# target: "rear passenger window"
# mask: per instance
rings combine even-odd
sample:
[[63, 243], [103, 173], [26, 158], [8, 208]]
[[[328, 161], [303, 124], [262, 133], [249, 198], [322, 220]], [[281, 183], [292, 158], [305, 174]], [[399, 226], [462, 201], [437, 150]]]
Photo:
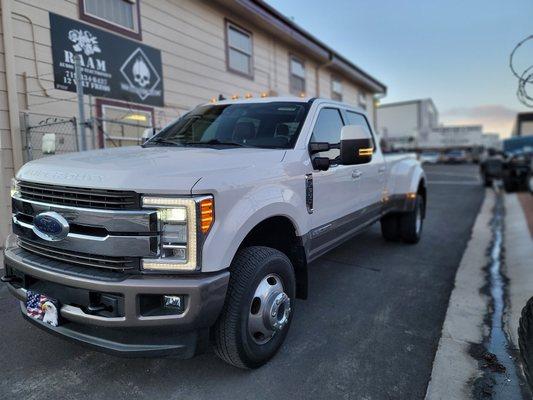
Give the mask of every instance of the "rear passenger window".
[[348, 125], [352, 125], [361, 126], [372, 138], [374, 148], [376, 147], [373, 134], [372, 135], [371, 130], [365, 117], [361, 114], [354, 112], [350, 111], [346, 111], [347, 121]]
[[[311, 138], [311, 142], [326, 142], [332, 144], [336, 144], [340, 142], [340, 136], [343, 123], [339, 110], [331, 108], [323, 108], [320, 112], [317, 120], [315, 124]], [[329, 157], [330, 159], [334, 159], [340, 155], [339, 149], [332, 149], [327, 152], [317, 153], [317, 156], [322, 157]]]

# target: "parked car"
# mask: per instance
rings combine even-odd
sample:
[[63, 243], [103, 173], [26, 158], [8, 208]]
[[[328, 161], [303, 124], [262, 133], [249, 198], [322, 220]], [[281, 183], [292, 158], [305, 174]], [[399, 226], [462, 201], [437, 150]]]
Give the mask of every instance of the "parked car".
[[296, 298], [308, 297], [308, 264], [379, 220], [385, 239], [417, 244], [421, 237], [426, 208], [426, 178], [419, 162], [410, 154], [383, 156], [364, 111], [345, 104], [324, 99], [270, 98], [201, 105], [160, 131], [143, 145], [54, 156], [28, 163], [18, 171], [12, 190], [13, 232], [5, 246], [5, 283], [20, 303], [24, 318], [42, 329], [104, 351], [126, 356], [173, 355], [188, 358], [203, 350], [211, 338], [216, 354], [228, 363], [243, 368], [257, 368], [269, 360], [283, 343], [294, 315]]
[[494, 181], [502, 178], [503, 170], [503, 165], [504, 159], [502, 154], [493, 149], [489, 149], [486, 156], [484, 157], [480, 163], [480, 173], [485, 186], [487, 187], [491, 187]]
[[462, 150], [450, 150], [445, 153], [444, 158], [444, 162], [449, 163], [464, 163], [468, 161], [468, 159], [466, 151]]
[[523, 137], [516, 137], [508, 139], [503, 142], [503, 149], [505, 156], [502, 171], [502, 177], [506, 191], [511, 192], [518, 190], [527, 190], [531, 173], [531, 161], [533, 157], [533, 136], [527, 136]]
[[438, 163], [440, 158], [440, 153], [436, 152], [421, 152], [420, 155], [419, 159], [421, 163], [434, 164]]

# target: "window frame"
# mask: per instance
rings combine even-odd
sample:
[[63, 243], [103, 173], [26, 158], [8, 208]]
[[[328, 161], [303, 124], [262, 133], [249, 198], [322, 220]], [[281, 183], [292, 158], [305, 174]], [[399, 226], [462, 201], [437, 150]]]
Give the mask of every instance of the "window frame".
[[[230, 20], [226, 18], [224, 26], [225, 51], [226, 55], [226, 69], [230, 72], [252, 80], [254, 80], [254, 41], [253, 34], [250, 30], [246, 29]], [[249, 73], [245, 73], [239, 70], [232, 68], [230, 64], [230, 49], [233, 49], [242, 53], [245, 54], [242, 50], [230, 46], [229, 39], [229, 29], [232, 28], [244, 34], [249, 36], [251, 44], [251, 50], [249, 55], [247, 54], [250, 58], [250, 69]]]
[[132, 17], [137, 28], [132, 30], [126, 27], [92, 14], [86, 12], [85, 3], [86, 0], [78, 0], [79, 18], [82, 20], [128, 37], [142, 41], [141, 17], [140, 8], [140, 0], [136, 0], [132, 4], [135, 14], [137, 14]]
[[[306, 64], [304, 59], [292, 53], [289, 53], [289, 92], [294, 95], [299, 96], [306, 93], [307, 89], [307, 77]], [[292, 90], [292, 86], [291, 81], [293, 77], [293, 76], [299, 79], [302, 79], [302, 78], [292, 73], [292, 61], [293, 59], [301, 64], [303, 67], [305, 77], [303, 78], [303, 91], [299, 93], [294, 93]]]
[[[331, 78], [331, 96], [332, 100], [342, 102], [343, 100], [343, 92], [336, 92], [334, 89], [334, 82], [338, 82], [341, 86], [341, 90], [345, 89], [344, 88], [343, 85], [343, 81], [340, 77], [336, 75], [332, 75]], [[339, 97], [340, 98], [335, 98], [334, 95], [338, 95]]]
[[349, 120], [348, 113], [351, 113], [356, 114], [362, 117], [366, 123], [372, 139], [374, 150], [377, 150], [377, 143], [375, 135], [371, 125], [370, 124], [366, 115], [363, 113], [359, 111], [351, 109], [344, 108], [341, 112], [343, 114], [343, 118], [346, 124], [346, 125], [350, 125]]
[[145, 112], [149, 112], [151, 115], [151, 121], [152, 127], [155, 127], [155, 111], [154, 107], [152, 107], [119, 101], [99, 98], [97, 98], [95, 104], [97, 121], [102, 122], [98, 126], [97, 138], [96, 142], [97, 148], [101, 149], [106, 148], [105, 144], [104, 131], [103, 129], [105, 121], [101, 120], [104, 118], [104, 108], [109, 107], [117, 109], [123, 109], [129, 111], [136, 110]]

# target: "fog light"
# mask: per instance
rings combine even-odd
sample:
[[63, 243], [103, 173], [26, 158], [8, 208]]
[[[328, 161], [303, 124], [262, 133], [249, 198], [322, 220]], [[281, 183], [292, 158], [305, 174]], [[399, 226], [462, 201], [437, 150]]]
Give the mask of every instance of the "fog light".
[[183, 308], [183, 297], [181, 296], [170, 295], [167, 295], [163, 296], [163, 304], [165, 308], [177, 309], [181, 311]]

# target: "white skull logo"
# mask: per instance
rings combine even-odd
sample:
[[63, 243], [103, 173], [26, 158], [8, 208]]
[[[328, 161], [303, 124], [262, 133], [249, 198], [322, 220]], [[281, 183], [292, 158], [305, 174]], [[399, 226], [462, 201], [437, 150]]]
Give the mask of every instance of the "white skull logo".
[[139, 86], [143, 88], [149, 84], [151, 75], [149, 69], [144, 61], [139, 57], [135, 62], [132, 68], [133, 76], [134, 76], [134, 80]]

